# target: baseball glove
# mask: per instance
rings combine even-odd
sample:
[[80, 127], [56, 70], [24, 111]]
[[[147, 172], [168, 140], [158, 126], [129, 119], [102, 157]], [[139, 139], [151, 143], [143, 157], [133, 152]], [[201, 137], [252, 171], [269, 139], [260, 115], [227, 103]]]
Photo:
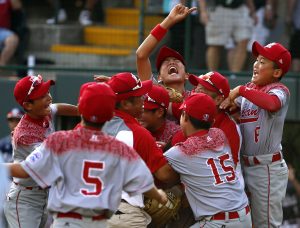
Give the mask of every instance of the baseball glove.
[[170, 98], [170, 102], [179, 103], [181, 103], [183, 100], [183, 95], [181, 93], [174, 89], [169, 87], [165, 87], [169, 94]]
[[167, 204], [163, 205], [161, 204], [157, 201], [153, 199], [150, 199], [146, 198], [145, 201], [145, 205], [144, 210], [150, 215], [152, 219], [151, 224], [156, 225], [154, 226], [158, 228], [162, 227], [168, 223], [172, 218], [176, 218], [178, 212], [181, 205], [181, 200], [182, 192], [179, 188], [175, 186], [173, 188], [165, 190], [166, 194], [167, 194], [168, 200]]

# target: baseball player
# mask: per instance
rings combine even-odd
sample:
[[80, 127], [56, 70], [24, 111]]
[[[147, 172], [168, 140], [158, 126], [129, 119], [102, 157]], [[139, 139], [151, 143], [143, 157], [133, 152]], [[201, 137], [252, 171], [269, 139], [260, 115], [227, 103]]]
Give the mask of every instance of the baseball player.
[[[227, 138], [231, 148], [231, 150], [235, 164], [237, 165], [241, 163], [239, 163], [240, 151], [242, 139], [239, 127], [226, 111], [218, 108], [221, 103], [228, 97], [230, 90], [229, 82], [226, 77], [217, 72], [209, 72], [205, 74], [198, 77], [195, 75], [190, 74], [189, 79], [190, 83], [195, 86], [192, 92], [195, 93], [204, 93], [208, 95], [213, 98], [216, 104], [217, 108], [217, 113], [212, 127], [219, 128], [224, 132]], [[172, 146], [179, 142], [183, 142], [186, 138], [181, 130], [173, 138]], [[238, 168], [240, 169], [240, 164]]]
[[265, 46], [261, 46], [258, 42], [254, 42], [252, 48], [252, 52], [256, 59], [253, 66], [253, 73], [251, 81], [245, 86], [238, 86], [231, 91], [228, 98], [221, 106], [223, 109], [233, 105], [237, 105], [241, 108], [240, 115], [240, 126], [243, 139], [241, 153], [244, 166], [243, 166], [245, 182], [250, 194], [250, 200], [252, 211], [253, 223], [255, 227], [279, 227], [282, 222], [282, 201], [285, 195], [288, 178], [288, 169], [285, 160], [283, 159], [281, 141], [284, 122], [287, 111], [290, 98], [290, 94], [288, 88], [279, 81], [288, 71], [291, 61], [291, 56], [288, 50], [279, 43], [271, 43]]
[[[13, 138], [13, 156], [14, 162], [22, 162], [35, 148], [41, 144], [48, 135], [54, 131], [54, 126], [53, 121], [55, 115], [78, 115], [78, 111], [76, 106], [65, 104], [52, 104], [52, 98], [49, 92], [50, 86], [54, 84], [54, 81], [50, 80], [44, 83], [42, 76], [26, 76], [17, 82], [14, 89], [14, 95], [16, 100], [25, 111], [25, 114], [20, 121], [14, 131]], [[32, 227], [43, 227], [47, 219], [46, 204], [48, 196], [48, 189], [41, 189], [33, 179], [29, 178], [24, 179], [14, 178], [8, 194], [6, 202], [4, 206], [4, 211], [9, 227], [19, 227], [23, 228]]]
[[157, 85], [153, 85], [151, 90], [146, 96], [144, 103], [144, 110], [140, 122], [145, 128], [149, 130], [151, 134], [155, 139], [158, 145], [164, 150], [170, 146], [172, 137], [176, 132], [180, 130], [180, 126], [176, 122], [166, 119], [166, 116], [170, 98], [168, 93], [164, 87]]
[[[103, 126], [103, 132], [107, 133], [119, 140], [134, 148], [144, 161], [150, 170], [154, 177], [163, 182], [178, 182], [179, 180], [178, 174], [174, 172], [172, 168], [168, 164], [162, 153], [161, 149], [157, 147], [154, 139], [148, 131], [140, 125], [137, 119], [141, 117], [143, 111], [144, 95], [150, 91], [152, 87], [152, 81], [149, 80], [141, 82], [139, 78], [133, 74], [128, 72], [123, 72], [115, 75], [107, 82], [116, 94], [117, 100], [115, 112], [115, 116]], [[142, 194], [131, 196], [124, 192], [122, 194], [122, 201], [117, 211], [108, 222], [108, 227], [134, 227], [138, 228], [145, 227], [150, 223], [151, 217], [143, 210], [144, 204]]]
[[[115, 94], [107, 84], [101, 83], [97, 83], [86, 87], [79, 98], [78, 104], [78, 108], [82, 118], [82, 127], [75, 130], [56, 132], [52, 134], [22, 162], [8, 165], [13, 176], [24, 177], [32, 177], [40, 187], [45, 188], [51, 186], [49, 194], [48, 207], [54, 218], [53, 227], [106, 227], [106, 220], [117, 208], [121, 199], [121, 190], [124, 189], [128, 194], [133, 195], [144, 192], [148, 196], [157, 200], [164, 205], [167, 201], [166, 194], [162, 191], [158, 191], [154, 185], [152, 175], [145, 164], [135, 151], [120, 141], [116, 140], [100, 131], [105, 121], [109, 120], [113, 117], [116, 98]], [[98, 102], [101, 102], [101, 106], [93, 105]]]
[[252, 227], [250, 210], [247, 197], [245, 193], [242, 185], [236, 175], [230, 147], [227, 139], [222, 130], [210, 127], [214, 120], [216, 111], [216, 106], [214, 100], [209, 96], [200, 92], [199, 94], [194, 94], [185, 100], [181, 108], [183, 112], [180, 120], [180, 124], [187, 139], [184, 143], [179, 143], [170, 149], [164, 154], [173, 168], [180, 174], [180, 178], [185, 187], [185, 192], [197, 222], [192, 227], [209, 227], [250, 228]]
[[[230, 89], [229, 83], [227, 79], [222, 75], [217, 72], [209, 72], [206, 74], [198, 77], [195, 75], [190, 74], [189, 79], [190, 83], [196, 87], [192, 91], [192, 93], [204, 93], [212, 97], [216, 104], [217, 112], [212, 127], [219, 128], [225, 133], [227, 139], [230, 146], [233, 160], [235, 164], [236, 172], [238, 178], [244, 187], [244, 179], [242, 175], [241, 166], [239, 161], [241, 142], [241, 137], [240, 130], [238, 126], [233, 119], [229, 116], [227, 112], [218, 108], [221, 103], [224, 99], [228, 97]], [[173, 147], [177, 142], [185, 142], [186, 138], [182, 131], [178, 131], [173, 137], [172, 142]], [[187, 217], [194, 218], [189, 207], [180, 209], [180, 213], [184, 213], [181, 217]], [[179, 222], [178, 220], [173, 222], [174, 224]], [[192, 219], [189, 220], [192, 221]]]
[[[158, 78], [159, 82], [169, 89], [170, 93], [171, 101], [169, 112], [175, 118], [171, 119], [179, 121], [181, 112], [178, 110], [183, 99], [187, 97], [190, 93], [185, 90], [185, 83], [188, 76], [186, 70], [184, 58], [179, 53], [172, 49], [165, 46], [162, 46], [156, 59], [156, 66], [158, 73]], [[153, 74], [151, 69], [150, 56], [152, 52], [153, 52], [165, 35], [170, 27], [187, 17], [192, 12], [196, 10], [196, 7], [189, 8], [179, 4], [174, 7], [166, 18], [159, 24], [155, 27], [144, 41], [139, 47], [136, 52], [137, 72], [142, 81], [152, 78], [154, 80]]]
[[4, 138], [0, 139], [0, 152], [2, 155], [4, 162], [12, 162], [12, 138], [11, 131], [12, 133], [22, 117], [24, 113], [21, 109], [17, 108], [13, 108], [8, 112], [6, 117], [8, 122], [8, 124], [10, 131], [9, 135], [5, 136]]

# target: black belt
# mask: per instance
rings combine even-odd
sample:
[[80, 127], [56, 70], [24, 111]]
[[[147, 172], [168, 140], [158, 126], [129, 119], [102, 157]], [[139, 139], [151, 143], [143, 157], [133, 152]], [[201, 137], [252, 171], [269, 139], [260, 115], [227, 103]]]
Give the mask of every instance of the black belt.
[[[113, 214], [118, 215], [119, 215], [126, 214], [124, 213], [119, 210], [118, 210]], [[121, 202], [126, 203], [128, 203], [126, 200], [122, 199], [121, 198]]]
[[119, 210], [118, 209], [115, 213], [115, 215], [119, 215], [126, 214], [124, 213]]

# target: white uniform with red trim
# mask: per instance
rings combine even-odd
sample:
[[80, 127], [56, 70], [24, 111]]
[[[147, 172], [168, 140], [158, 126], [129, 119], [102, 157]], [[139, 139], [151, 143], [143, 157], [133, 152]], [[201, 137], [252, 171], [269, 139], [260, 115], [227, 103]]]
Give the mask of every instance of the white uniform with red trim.
[[79, 224], [83, 227], [106, 227], [106, 216], [111, 214], [116, 211], [120, 202], [121, 198], [122, 189], [130, 195], [140, 194], [151, 189], [154, 185], [152, 175], [142, 159], [135, 151], [120, 141], [116, 140], [100, 131], [83, 128], [69, 131], [62, 131], [54, 133], [47, 138], [44, 143], [31, 154], [27, 158], [21, 165], [32, 178], [43, 188], [51, 186], [49, 191], [48, 210], [54, 214], [54, 227], [60, 227], [67, 226], [74, 227]]
[[[41, 189], [35, 181], [31, 178], [22, 179], [18, 178], [13, 178], [13, 182], [10, 188], [10, 190], [7, 196], [7, 200], [4, 206], [4, 211], [9, 227], [16, 227], [25, 228], [29, 227], [34, 228], [44, 227], [47, 220], [47, 212], [46, 208], [48, 195], [48, 189]], [[50, 133], [54, 132], [54, 125], [53, 121], [57, 111], [56, 104], [50, 105], [51, 111], [51, 116], [48, 116], [41, 120], [37, 120], [31, 119], [26, 113], [22, 118], [14, 131], [13, 140], [13, 154], [14, 162], [21, 162], [26, 159], [26, 157], [40, 145]]]
[[[236, 100], [241, 109], [241, 113], [240, 117], [241, 121], [240, 127], [243, 138], [241, 151], [245, 181], [249, 192], [253, 221], [255, 227], [280, 227], [282, 220], [282, 201], [285, 195], [288, 178], [288, 169], [281, 152], [282, 148], [281, 144], [284, 122], [288, 108], [290, 96], [288, 88], [280, 83], [272, 83], [260, 89], [260, 90], [269, 94], [277, 96], [281, 103], [281, 108], [276, 112], [269, 112], [257, 106], [245, 98], [240, 97]], [[246, 85], [250, 89], [255, 88], [253, 82]]]
[[222, 130], [216, 128], [212, 128], [208, 131], [204, 130], [196, 133], [188, 138], [185, 142], [177, 144], [165, 153], [165, 155], [171, 165], [180, 175], [181, 180], [185, 187], [185, 192], [195, 217], [198, 222], [192, 227], [220, 227], [251, 228], [251, 216], [249, 212], [248, 200], [241, 183], [236, 174], [232, 157], [231, 150], [225, 135]]

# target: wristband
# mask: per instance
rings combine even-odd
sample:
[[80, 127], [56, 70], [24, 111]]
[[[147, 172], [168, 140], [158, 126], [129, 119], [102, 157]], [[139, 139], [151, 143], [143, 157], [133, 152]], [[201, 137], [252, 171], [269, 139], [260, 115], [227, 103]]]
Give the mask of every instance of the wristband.
[[162, 25], [158, 24], [151, 30], [150, 34], [156, 38], [158, 40], [156, 41], [161, 41], [166, 34], [167, 33], [167, 29], [166, 29], [160, 26]]

